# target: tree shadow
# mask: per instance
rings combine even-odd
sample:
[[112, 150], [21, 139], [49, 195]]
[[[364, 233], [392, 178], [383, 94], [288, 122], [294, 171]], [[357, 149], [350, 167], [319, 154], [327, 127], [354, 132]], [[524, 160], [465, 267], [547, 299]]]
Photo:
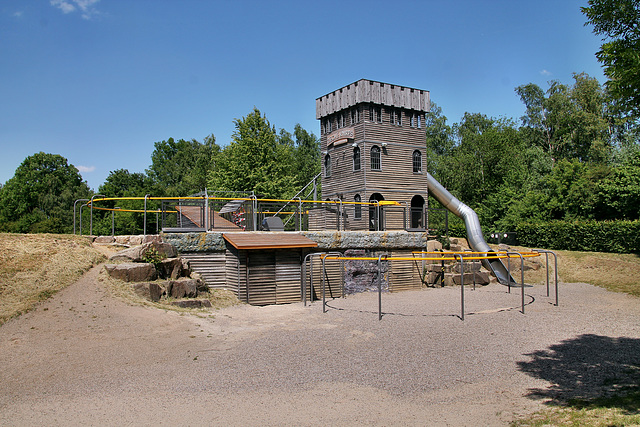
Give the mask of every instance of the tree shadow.
[[527, 355], [532, 360], [518, 362], [519, 369], [535, 378], [544, 379], [552, 384], [546, 388], [529, 389], [527, 396], [533, 399], [545, 399], [547, 404], [582, 408], [591, 406], [619, 408], [628, 413], [640, 413], [640, 339], [632, 338], [615, 338], [591, 334], [586, 334], [549, 347], [549, 349], [536, 351]]

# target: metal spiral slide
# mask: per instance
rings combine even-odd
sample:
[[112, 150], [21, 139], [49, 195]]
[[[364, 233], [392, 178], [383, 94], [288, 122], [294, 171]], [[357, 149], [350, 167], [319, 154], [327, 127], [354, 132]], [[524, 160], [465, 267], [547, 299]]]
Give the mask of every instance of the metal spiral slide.
[[[431, 175], [427, 172], [428, 192], [446, 208], [464, 221], [467, 233], [467, 239], [471, 248], [475, 251], [480, 252], [493, 252], [484, 239], [476, 212], [457, 199]], [[486, 259], [481, 261], [485, 267], [493, 272], [502, 285], [518, 286], [517, 282], [510, 276], [508, 271], [500, 259]]]

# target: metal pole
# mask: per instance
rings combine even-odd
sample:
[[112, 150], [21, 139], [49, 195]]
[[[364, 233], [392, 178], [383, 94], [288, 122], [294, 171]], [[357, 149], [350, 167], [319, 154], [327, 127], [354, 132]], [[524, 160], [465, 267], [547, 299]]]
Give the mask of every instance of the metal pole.
[[322, 263], [322, 291], [323, 309], [323, 313], [326, 313], [326, 300], [325, 279], [325, 256], [321, 257]]
[[548, 258], [548, 254], [552, 254], [554, 257], [554, 267], [555, 289], [555, 306], [559, 306], [558, 297], [558, 286], [557, 263], [557, 255], [552, 251], [541, 249], [534, 249], [535, 252], [545, 253], [547, 262], [546, 266], [547, 270], [547, 296], [549, 296], [549, 273]]
[[76, 232], [76, 204], [79, 202], [89, 201], [89, 199], [78, 199], [74, 202], [73, 221], [73, 233], [75, 236]]
[[382, 318], [382, 306], [381, 301], [382, 283], [381, 276], [382, 278], [381, 262], [381, 258], [387, 255], [380, 255], [378, 258], [378, 279], [377, 277], [378, 284], [377, 282], [378, 288], [378, 302], [379, 320], [383, 319]]
[[93, 209], [93, 202], [95, 197], [100, 197], [105, 198], [105, 196], [100, 194], [95, 194], [97, 195], [93, 195], [90, 200], [90, 210], [91, 208], [90, 215], [90, 233], [91, 237], [93, 235], [93, 231], [92, 227], [93, 223], [93, 215], [92, 217]]
[[[507, 252], [507, 256], [509, 260], [511, 255], [517, 255], [520, 257], [521, 261], [521, 285], [520, 283], [521, 291], [521, 311], [524, 315], [525, 311], [525, 295], [524, 290], [525, 286], [524, 279], [524, 257], [518, 252]], [[509, 270], [509, 277], [511, 277], [510, 272]]]
[[145, 238], [146, 236], [147, 216], [147, 199], [149, 195], [150, 194], [145, 194], [144, 201], [144, 209], [143, 228], [143, 234]]
[[205, 213], [204, 217], [205, 221], [205, 230], [208, 231], [210, 230], [209, 217], [209, 201], [206, 187], [204, 193], [205, 201]]
[[116, 209], [121, 209], [121, 207], [114, 207], [114, 210], [112, 212], [112, 236], [114, 236], [114, 223], [115, 225], [114, 218], [114, 214]]
[[80, 207], [80, 234], [82, 237], [82, 208], [86, 206], [88, 206], [88, 204], [82, 204]]
[[461, 320], [464, 321], [464, 314], [465, 310], [464, 305], [464, 269], [463, 258], [462, 254], [454, 254], [454, 258], [458, 257], [460, 258], [461, 282]]
[[257, 208], [257, 196], [253, 195], [251, 197], [252, 201], [253, 217], [253, 223], [254, 221], [253, 227], [254, 231], [258, 231], [258, 227]]

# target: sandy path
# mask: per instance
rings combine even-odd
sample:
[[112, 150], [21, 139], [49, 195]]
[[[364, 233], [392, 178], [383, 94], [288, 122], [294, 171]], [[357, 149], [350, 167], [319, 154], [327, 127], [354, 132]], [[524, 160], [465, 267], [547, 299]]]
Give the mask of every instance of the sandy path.
[[540, 398], [588, 397], [612, 385], [608, 378], [623, 378], [629, 366], [640, 366], [640, 300], [581, 283], [561, 286], [560, 307], [554, 307], [541, 286], [527, 289], [526, 315], [519, 313], [520, 293], [507, 294], [501, 285], [492, 285], [466, 294], [468, 316], [463, 323], [459, 318], [459, 288], [432, 289], [383, 295], [383, 320], [377, 321], [377, 296], [369, 293], [330, 302], [329, 312], [323, 314], [321, 304], [260, 307], [243, 306], [221, 310], [209, 319], [129, 305], [108, 295], [98, 279], [100, 265], [35, 310], [0, 327], [0, 425], [313, 425], [320, 424], [372, 425], [505, 425], [517, 415], [541, 408]]

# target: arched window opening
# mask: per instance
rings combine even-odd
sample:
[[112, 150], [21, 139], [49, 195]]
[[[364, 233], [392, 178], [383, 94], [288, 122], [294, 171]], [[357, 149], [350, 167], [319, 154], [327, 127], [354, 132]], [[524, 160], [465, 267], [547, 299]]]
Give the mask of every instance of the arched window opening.
[[381, 155], [380, 148], [377, 146], [373, 146], [371, 149], [370, 158], [370, 162], [371, 170], [377, 170], [377, 171], [381, 170]]
[[353, 171], [357, 171], [361, 169], [361, 160], [360, 149], [357, 145], [353, 150]]
[[329, 154], [328, 153], [325, 157], [324, 162], [325, 173], [325, 177], [330, 177], [331, 175], [331, 158]]
[[354, 206], [354, 219], [358, 219], [356, 220], [362, 219], [362, 212], [361, 197], [358, 193], [354, 197], [354, 202], [356, 203]]
[[413, 153], [413, 172], [416, 173], [421, 173], [422, 171], [422, 155], [420, 151], [416, 149]]

